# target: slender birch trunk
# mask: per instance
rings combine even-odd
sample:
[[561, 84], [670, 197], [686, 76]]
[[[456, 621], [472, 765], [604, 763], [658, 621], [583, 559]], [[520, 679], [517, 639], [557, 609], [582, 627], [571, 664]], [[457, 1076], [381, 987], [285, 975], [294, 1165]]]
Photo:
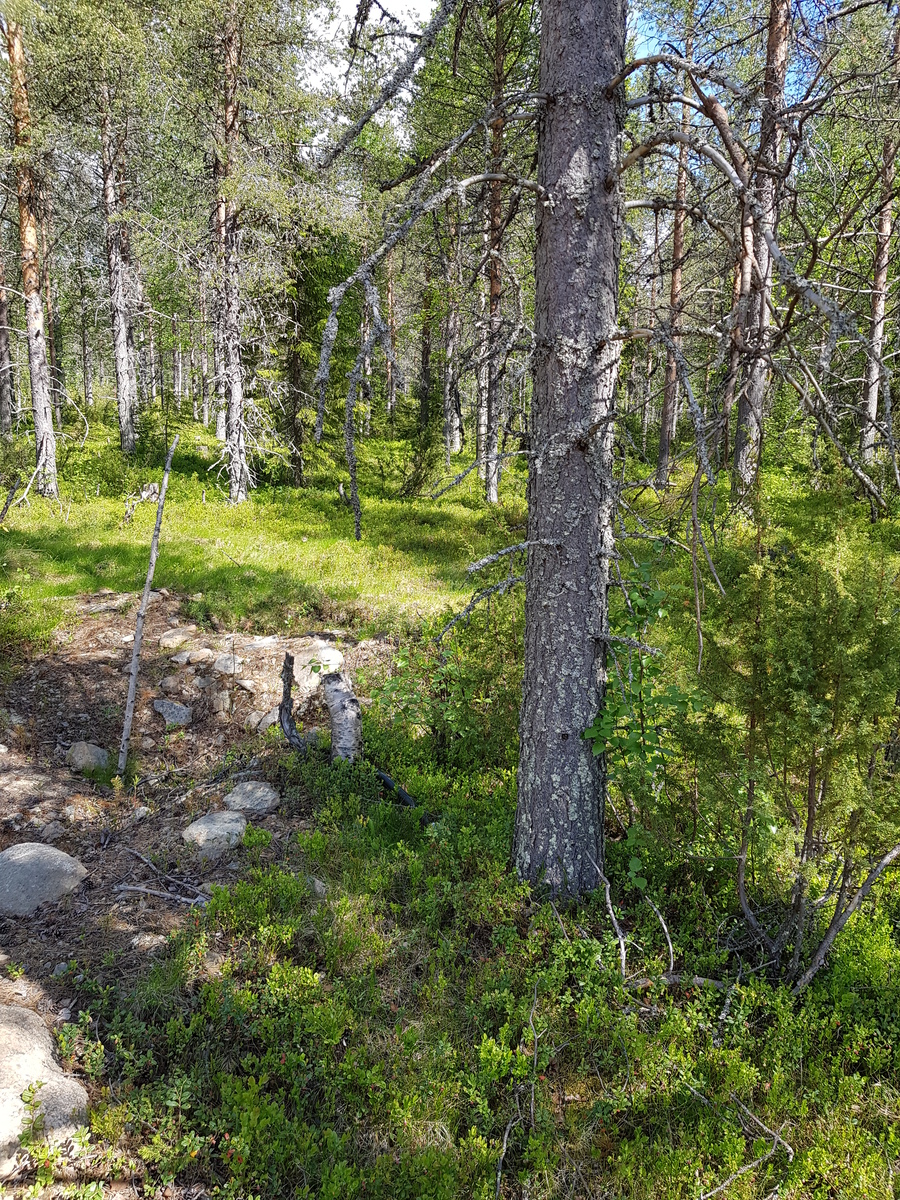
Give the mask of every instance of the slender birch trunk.
[[51, 384], [44, 324], [38, 247], [37, 190], [31, 158], [31, 122], [27, 88], [26, 67], [21, 25], [9, 19], [6, 25], [8, 59], [10, 64], [12, 109], [22, 265], [22, 288], [24, 299], [36, 453], [35, 487], [39, 494], [55, 498], [58, 494], [55, 435], [52, 416]]
[[541, 0], [540, 93], [547, 97], [538, 134], [538, 181], [554, 198], [553, 206], [537, 206], [534, 391], [531, 442], [535, 455], [529, 475], [524, 668], [514, 859], [519, 875], [556, 893], [578, 895], [595, 887], [603, 864], [603, 827], [606, 784], [604, 763], [582, 735], [602, 707], [606, 676], [609, 570], [616, 499], [613, 460], [615, 401], [621, 342], [617, 337], [618, 277], [623, 215], [616, 168], [623, 107], [621, 94], [608, 99], [602, 86], [623, 68], [625, 44], [625, 0]]
[[200, 378], [202, 425], [207, 429], [209, 422], [209, 385], [208, 372], [209, 368], [208, 349], [207, 309], [205, 287], [201, 284], [199, 295], [200, 341]]
[[136, 380], [134, 368], [133, 339], [128, 299], [124, 246], [123, 223], [120, 212], [116, 168], [116, 159], [108, 89], [103, 85], [101, 89], [101, 157], [103, 202], [106, 231], [107, 263], [113, 338], [113, 353], [121, 450], [126, 454], [133, 454], [136, 443], [135, 418], [137, 402]]
[[[387, 320], [392, 353], [396, 358], [396, 327], [394, 307], [393, 258], [392, 253], [388, 253], [386, 260], [387, 286]], [[387, 413], [392, 429], [393, 425], [396, 402], [396, 389], [397, 385], [392, 362], [388, 360], [386, 366]]]

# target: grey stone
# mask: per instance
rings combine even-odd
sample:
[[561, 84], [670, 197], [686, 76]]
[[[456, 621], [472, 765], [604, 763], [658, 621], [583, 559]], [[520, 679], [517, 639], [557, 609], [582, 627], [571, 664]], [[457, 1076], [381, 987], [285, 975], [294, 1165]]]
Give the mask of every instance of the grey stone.
[[149, 736], [144, 736], [141, 740], [141, 749], [146, 751], [151, 750], [155, 747], [156, 743], [155, 739]]
[[172, 656], [170, 662], [180, 666], [187, 665], [190, 661], [192, 650], [182, 650]]
[[158, 949], [165, 944], [167, 939], [164, 935], [147, 932], [143, 932], [136, 935], [132, 938], [131, 943], [132, 947], [140, 951], [147, 952]]
[[177, 650], [188, 643], [196, 631], [196, 626], [191, 625], [187, 626], [177, 626], [163, 634], [159, 640], [159, 647], [163, 650]]
[[81, 741], [73, 743], [66, 755], [66, 761], [68, 765], [77, 770], [104, 770], [108, 764], [108, 754], [105, 749], [89, 742]]
[[313, 895], [318, 899], [324, 899], [327, 895], [327, 887], [325, 883], [317, 878], [310, 876], [308, 880]]
[[241, 689], [251, 694], [255, 693], [257, 689], [257, 684], [251, 679], [242, 678], [237, 681], [237, 686]]
[[64, 962], [59, 962], [54, 968], [52, 973], [53, 977], [59, 977], [67, 973], [69, 969], [68, 964]]
[[8, 747], [4, 744], [0, 743], [0, 755], [4, 755], [8, 753]]
[[40, 835], [43, 840], [47, 842], [52, 842], [63, 836], [65, 830], [63, 824], [57, 820], [52, 820], [43, 826]]
[[190, 725], [192, 720], [192, 711], [191, 707], [167, 699], [156, 699], [153, 703], [154, 710], [163, 717], [167, 725], [186, 726]]
[[215, 693], [212, 698], [212, 708], [215, 713], [230, 713], [232, 705], [230, 694], [226, 689]]
[[38, 1014], [28, 1009], [13, 1005], [2, 1005], [0, 1009], [0, 1180], [12, 1175], [27, 1113], [21, 1097], [24, 1090], [37, 1082], [44, 1082], [37, 1094], [43, 1121], [44, 1135], [51, 1141], [61, 1141], [73, 1136], [85, 1119], [88, 1099], [85, 1089], [73, 1078], [64, 1074], [55, 1060], [51, 1036]]
[[256, 815], [263, 815], [273, 812], [280, 803], [279, 793], [270, 784], [260, 781], [249, 780], [239, 783], [224, 799], [224, 803], [227, 809], [234, 811], [240, 811]]
[[217, 656], [215, 651], [206, 646], [189, 651], [189, 661], [191, 664], [206, 663], [215, 660]]
[[145, 819], [151, 812], [150, 808], [146, 806], [138, 806], [133, 810], [132, 815], [133, 819], [137, 821]]
[[252, 731], [256, 731], [260, 722], [266, 714], [261, 711], [254, 711], [249, 714], [244, 723], [246, 729]]
[[160, 682], [159, 686], [161, 691], [165, 694], [171, 694], [179, 691], [181, 686], [181, 682], [178, 676], [172, 675], [163, 678]]
[[241, 669], [243, 665], [242, 659], [230, 652], [218, 656], [213, 663], [213, 670], [221, 674], [232, 675], [236, 675]]
[[78, 887], [87, 875], [87, 870], [78, 860], [52, 846], [26, 842], [11, 846], [0, 854], [0, 916], [31, 916], [42, 903], [57, 901]]
[[189, 825], [182, 833], [182, 838], [197, 848], [204, 857], [212, 859], [216, 858], [239, 843], [246, 828], [246, 818], [237, 812], [212, 812]]
[[279, 706], [275, 706], [263, 716], [257, 725], [256, 730], [259, 733], [264, 733], [272, 726], [278, 723], [279, 719]]

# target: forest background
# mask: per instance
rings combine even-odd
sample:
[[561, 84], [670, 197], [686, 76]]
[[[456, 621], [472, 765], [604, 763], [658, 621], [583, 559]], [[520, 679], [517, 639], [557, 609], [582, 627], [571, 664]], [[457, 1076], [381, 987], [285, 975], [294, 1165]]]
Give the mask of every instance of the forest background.
[[[246, 876], [189, 917], [140, 979], [121, 975], [114, 961], [70, 965], [79, 1015], [57, 1035], [68, 1061], [94, 1086], [89, 1155], [77, 1167], [34, 1135], [25, 1189], [101, 1197], [112, 1179], [130, 1179], [148, 1195], [341, 1196], [891, 1197], [898, 1193], [898, 758], [900, 487], [892, 397], [897, 307], [893, 266], [900, 19], [888, 3], [656, 3], [626, 17], [623, 4], [445, 1], [419, 22], [363, 0], [341, 37], [314, 6], [280, 0], [186, 0], [175, 9], [139, 0], [54, 0], [7, 5], [0, 323], [0, 645], [7, 676], [49, 646], [81, 593], [141, 587], [151, 517], [139, 499], [178, 433], [158, 574], [199, 627], [288, 634], [326, 625], [392, 639], [392, 659], [366, 679], [365, 759], [351, 767], [289, 752], [276, 730], [232, 753], [230, 770], [261, 753], [290, 803], [313, 805], [316, 820], [279, 859], [261, 828], [245, 838]], [[420, 805], [406, 810], [381, 789], [374, 767], [401, 781]], [[139, 754], [114, 786], [121, 797], [144, 774]], [[324, 901], [296, 867], [297, 856], [329, 883]], [[212, 975], [202, 965], [213, 942], [226, 965]]]

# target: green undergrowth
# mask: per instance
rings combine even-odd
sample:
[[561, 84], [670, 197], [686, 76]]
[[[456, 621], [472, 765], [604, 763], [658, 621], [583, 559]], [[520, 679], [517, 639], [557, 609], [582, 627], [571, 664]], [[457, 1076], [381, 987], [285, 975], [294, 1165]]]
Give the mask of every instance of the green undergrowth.
[[[626, 940], [628, 985], [622, 986], [618, 947], [601, 890], [574, 907], [555, 906], [520, 883], [508, 863], [515, 803], [515, 714], [503, 705], [519, 686], [517, 655], [508, 651], [521, 621], [520, 603], [504, 596], [448, 641], [443, 659], [423, 648], [401, 662], [365, 715], [366, 763], [332, 767], [321, 749], [304, 761], [285, 752], [277, 770], [286, 796], [312, 801], [315, 826], [296, 835], [279, 863], [252, 866], [265, 838], [255, 830], [245, 839], [246, 875], [194, 916], [137, 986], [117, 985], [109, 974], [82, 981], [79, 999], [104, 1053], [103, 1098], [93, 1112], [91, 1128], [113, 1174], [136, 1162], [151, 1187], [200, 1184], [220, 1196], [363, 1198], [619, 1197], [631, 1200], [695, 1200], [725, 1183], [728, 1198], [803, 1200], [890, 1197], [900, 1145], [900, 880], [888, 877], [838, 941], [828, 967], [798, 1001], [758, 969], [737, 970], [725, 936], [734, 919], [733, 863], [728, 854], [698, 856], [610, 828], [607, 867]], [[386, 800], [370, 767], [387, 770], [419, 799], [415, 811]], [[648, 898], [664, 913], [682, 984], [659, 982], [669, 963], [665, 934]], [[464, 719], [454, 717], [453, 697], [467, 697]]]

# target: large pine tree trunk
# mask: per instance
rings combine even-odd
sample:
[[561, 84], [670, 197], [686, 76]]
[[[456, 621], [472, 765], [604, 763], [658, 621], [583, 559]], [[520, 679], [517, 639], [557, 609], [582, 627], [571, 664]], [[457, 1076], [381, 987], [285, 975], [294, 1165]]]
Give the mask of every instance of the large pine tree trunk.
[[114, 144], [108, 93], [104, 86], [102, 90], [101, 138], [102, 189], [106, 234], [107, 264], [113, 338], [113, 353], [121, 450], [126, 454], [132, 454], [136, 445], [135, 416], [137, 401], [136, 378], [134, 367], [133, 336], [128, 300], [123, 227], [119, 206]]
[[22, 272], [22, 288], [24, 300], [36, 452], [35, 487], [40, 494], [53, 497], [58, 495], [55, 435], [52, 416], [51, 385], [40, 283], [37, 213], [37, 188], [31, 161], [31, 123], [26, 78], [26, 68], [21, 26], [16, 22], [7, 20], [7, 46], [11, 77], [13, 132], [18, 161], [16, 166]]
[[14, 406], [13, 387], [13, 374], [9, 330], [9, 307], [5, 276], [5, 262], [2, 254], [0, 254], [0, 436], [6, 438], [11, 435], [12, 423], [12, 414]]
[[525, 653], [514, 858], [519, 875], [535, 884], [542, 880], [554, 892], [578, 896], [597, 884], [596, 863], [603, 866], [604, 766], [582, 735], [603, 704], [608, 636], [608, 592], [616, 491], [613, 475], [613, 430], [620, 345], [617, 335], [618, 275], [623, 213], [615, 167], [623, 106], [620, 94], [608, 99], [603, 87], [624, 65], [625, 0], [542, 0], [540, 91], [546, 98], [538, 135], [538, 181], [553, 196], [553, 204], [539, 204], [537, 222], [535, 329], [536, 351], [532, 422], [533, 458], [528, 483], [528, 555], [526, 571]]
[[760, 126], [760, 149], [753, 185], [763, 220], [753, 228], [753, 250], [759, 273], [753, 275], [749, 300], [745, 343], [750, 360], [739, 402], [732, 479], [733, 491], [737, 497], [746, 495], [754, 485], [760, 465], [765, 397], [769, 375], [767, 357], [773, 275], [773, 265], [764, 231], [777, 232], [779, 209], [779, 163], [782, 135], [778, 117], [783, 106], [788, 57], [791, 14], [790, 0], [771, 0], [767, 40], [764, 95]]

